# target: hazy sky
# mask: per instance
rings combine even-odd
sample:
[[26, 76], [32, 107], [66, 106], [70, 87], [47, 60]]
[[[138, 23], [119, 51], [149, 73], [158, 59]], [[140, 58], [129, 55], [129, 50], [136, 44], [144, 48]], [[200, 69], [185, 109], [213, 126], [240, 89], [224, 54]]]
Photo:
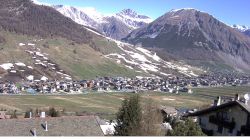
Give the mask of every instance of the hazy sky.
[[203, 11], [207, 12], [227, 24], [236, 24], [250, 26], [250, 0], [38, 0], [39, 2], [51, 4], [58, 4], [74, 6], [81, 7], [94, 7], [98, 11], [105, 14], [109, 14], [116, 13], [124, 9], [130, 8], [134, 10], [140, 14], [144, 14], [149, 16], [154, 19], [173, 9], [186, 8], [194, 8]]

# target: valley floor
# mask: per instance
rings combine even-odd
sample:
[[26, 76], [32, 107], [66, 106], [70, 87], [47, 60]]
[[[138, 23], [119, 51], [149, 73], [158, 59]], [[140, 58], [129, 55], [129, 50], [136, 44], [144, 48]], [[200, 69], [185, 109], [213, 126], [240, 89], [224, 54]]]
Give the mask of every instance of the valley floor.
[[[69, 115], [86, 114], [94, 114], [106, 119], [114, 119], [116, 113], [121, 105], [122, 101], [133, 93], [88, 93], [90, 94], [72, 95], [27, 95], [25, 96], [21, 95], [3, 96], [5, 95], [0, 96], [0, 109], [10, 111], [17, 110], [17, 114], [21, 117], [24, 117], [24, 112], [31, 108], [34, 110], [37, 108], [40, 109], [47, 109], [50, 107], [54, 107], [60, 110], [64, 110], [64, 113]], [[229, 97], [233, 97], [237, 93], [243, 96], [246, 92], [250, 92], [250, 86], [240, 86], [236, 87], [231, 87], [209, 88], [195, 88], [193, 94], [182, 93], [178, 94], [152, 92], [150, 92], [141, 94], [143, 102], [144, 104], [146, 99], [151, 99], [160, 105], [172, 106], [178, 108], [190, 108], [190, 109], [194, 108], [199, 109], [210, 106], [213, 102], [213, 100], [218, 96]]]

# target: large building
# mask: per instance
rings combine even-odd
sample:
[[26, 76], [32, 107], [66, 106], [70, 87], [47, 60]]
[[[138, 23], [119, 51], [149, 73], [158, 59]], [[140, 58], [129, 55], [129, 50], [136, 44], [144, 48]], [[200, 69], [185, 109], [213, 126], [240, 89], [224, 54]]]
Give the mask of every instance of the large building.
[[245, 102], [240, 101], [238, 97], [236, 97], [233, 101], [229, 101], [224, 103], [221, 103], [221, 98], [219, 97], [216, 101], [212, 107], [189, 114], [188, 116], [194, 117], [198, 117], [198, 121], [203, 131], [204, 132], [208, 135], [213, 136], [250, 136], [250, 105], [249, 105]]

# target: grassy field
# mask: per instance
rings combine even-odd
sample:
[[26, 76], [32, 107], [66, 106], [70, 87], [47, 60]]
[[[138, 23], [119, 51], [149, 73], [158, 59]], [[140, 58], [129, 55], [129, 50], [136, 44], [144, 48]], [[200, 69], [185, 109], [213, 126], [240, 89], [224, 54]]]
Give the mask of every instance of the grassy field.
[[[96, 114], [104, 118], [114, 118], [116, 113], [121, 105], [123, 99], [127, 97], [132, 94], [112, 93], [91, 93], [93, 94], [73, 95], [31, 95], [9, 96], [0, 96], [0, 109], [16, 110], [20, 113], [23, 113], [30, 108], [36, 109], [37, 108], [42, 109], [46, 109], [50, 107], [55, 107], [61, 110], [65, 109], [67, 113], [68, 112], [88, 113]], [[213, 99], [214, 99], [218, 96], [229, 96], [233, 97], [236, 93], [243, 94], [250, 91], [250, 86], [244, 86], [240, 87], [234, 87], [212, 88], [200, 88], [194, 89], [194, 94], [183, 94], [179, 95], [167, 93], [144, 93], [141, 95], [143, 104], [146, 99], [153, 99], [154, 102], [160, 105], [164, 105], [171, 106], [178, 108], [195, 108], [199, 109], [208, 106], [213, 103]]]

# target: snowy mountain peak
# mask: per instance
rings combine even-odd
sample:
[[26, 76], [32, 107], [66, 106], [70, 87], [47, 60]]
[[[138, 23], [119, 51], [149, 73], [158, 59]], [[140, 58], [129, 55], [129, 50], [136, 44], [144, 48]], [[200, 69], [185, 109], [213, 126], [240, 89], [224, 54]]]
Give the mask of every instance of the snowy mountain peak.
[[147, 16], [143, 15], [140, 15], [135, 11], [131, 9], [125, 9], [120, 12], [115, 15], [119, 15], [117, 16], [121, 15], [124, 16], [128, 16], [132, 18], [145, 19], [150, 19], [151, 21], [151, 18]]
[[137, 15], [137, 14], [134, 10], [130, 9], [125, 9], [121, 11], [120, 14], [128, 15], [132, 17], [136, 17]]
[[242, 32], [244, 32], [249, 29], [250, 29], [250, 28], [244, 25], [237, 25], [235, 24], [231, 27], [237, 29]]
[[129, 9], [125, 9], [115, 15], [115, 17], [116, 17], [125, 23], [125, 24], [133, 29], [139, 28], [146, 24], [147, 24], [153, 21], [150, 17], [143, 15], [139, 15], [138, 13], [133, 10]]
[[98, 28], [99, 24], [104, 23], [106, 23], [105, 16], [100, 13], [96, 11], [96, 9], [91, 7], [83, 8], [78, 8], [70, 6], [58, 5], [53, 5], [52, 7], [58, 11], [65, 16], [71, 18], [71, 19], [79, 24], [87, 26], [94, 28]]

